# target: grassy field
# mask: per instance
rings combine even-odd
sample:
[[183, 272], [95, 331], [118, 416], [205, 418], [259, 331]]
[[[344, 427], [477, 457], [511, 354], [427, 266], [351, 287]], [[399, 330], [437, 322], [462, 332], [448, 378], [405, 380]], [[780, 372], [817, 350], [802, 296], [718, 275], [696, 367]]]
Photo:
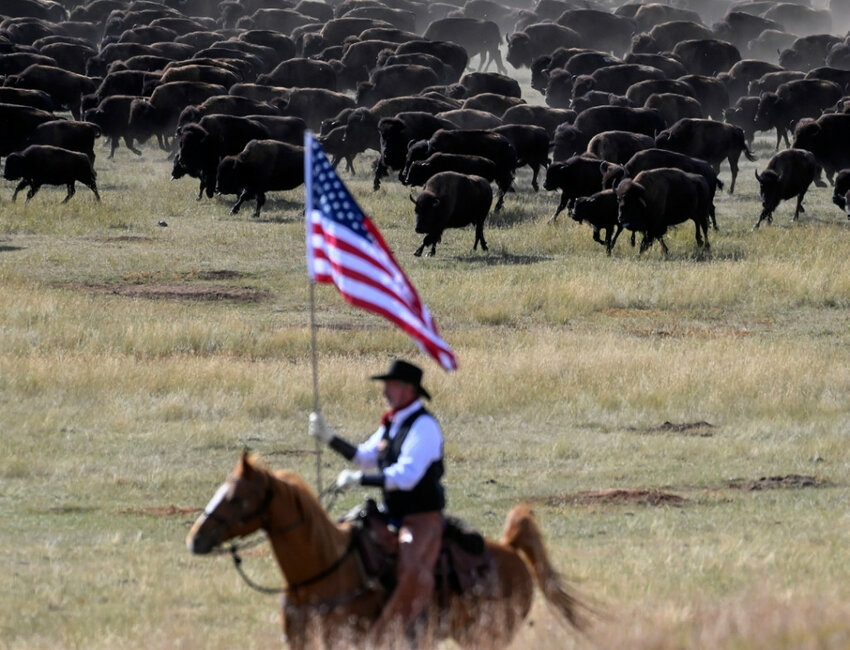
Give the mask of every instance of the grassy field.
[[[448, 231], [433, 258], [416, 258], [409, 190], [392, 182], [372, 194], [367, 161], [357, 161], [358, 176], [342, 176], [379, 226], [457, 353], [460, 369], [448, 375], [418, 353], [407, 337], [376, 317], [349, 308], [331, 287], [317, 288], [320, 394], [330, 424], [356, 441], [371, 432], [382, 409], [379, 386], [366, 380], [399, 354], [420, 362], [446, 437], [450, 508], [495, 537], [508, 509], [520, 500], [533, 503], [557, 566], [602, 612], [586, 638], [567, 630], [539, 603], [514, 648], [850, 648], [850, 587], [848, 487], [850, 416], [850, 222], [830, 203], [830, 189], [812, 189], [801, 221], [790, 224], [793, 204], [782, 204], [772, 226], [751, 232], [760, 208], [753, 171], [767, 164], [772, 137], [757, 140], [757, 163], [744, 163], [735, 196], [717, 196], [718, 232], [711, 232], [711, 252], [696, 250], [690, 225], [668, 236], [669, 258], [656, 246], [639, 258], [623, 236], [611, 257], [565, 214], [549, 224], [558, 195], [531, 192], [527, 170], [485, 232], [491, 251], [472, 252], [473, 231]], [[292, 468], [315, 483], [315, 456], [305, 428], [312, 403], [308, 289], [305, 270], [302, 191], [272, 195], [259, 221], [250, 216], [253, 205], [232, 217], [229, 197], [195, 202], [195, 181], [169, 182], [170, 166], [162, 153], [148, 146], [140, 159], [120, 148], [112, 162], [98, 149], [100, 204], [84, 186], [63, 206], [64, 189], [44, 189], [28, 204], [10, 202], [12, 183], [0, 182], [0, 553], [0, 648], [269, 648], [281, 645], [277, 601], [247, 589], [225, 558], [194, 558], [183, 546], [188, 527], [247, 445], [272, 467]], [[263, 546], [245, 557], [246, 570], [260, 583], [281, 582], [273, 561]], [[325, 484], [345, 465], [327, 453], [321, 457]], [[335, 516], [366, 495], [358, 490], [336, 504]]]

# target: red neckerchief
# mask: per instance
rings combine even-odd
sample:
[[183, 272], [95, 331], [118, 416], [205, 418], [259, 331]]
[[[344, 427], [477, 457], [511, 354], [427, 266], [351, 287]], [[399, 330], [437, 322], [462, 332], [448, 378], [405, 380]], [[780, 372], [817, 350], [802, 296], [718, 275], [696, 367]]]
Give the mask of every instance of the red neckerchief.
[[381, 424], [386, 427], [390, 425], [396, 413], [406, 408], [415, 402], [419, 397], [415, 397], [407, 403], [403, 405], [396, 409], [389, 409], [384, 412], [381, 417]]

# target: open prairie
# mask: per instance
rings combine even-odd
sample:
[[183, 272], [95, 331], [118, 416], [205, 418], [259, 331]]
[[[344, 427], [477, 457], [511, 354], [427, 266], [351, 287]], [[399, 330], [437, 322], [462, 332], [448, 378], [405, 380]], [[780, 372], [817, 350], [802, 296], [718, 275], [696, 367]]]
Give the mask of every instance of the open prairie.
[[[757, 163], [744, 162], [735, 195], [717, 194], [718, 232], [710, 232], [711, 251], [699, 251], [687, 224], [668, 235], [669, 257], [656, 245], [640, 258], [623, 235], [610, 258], [566, 212], [550, 224], [558, 194], [531, 191], [526, 169], [502, 211], [487, 218], [488, 253], [472, 252], [473, 231], [447, 231], [433, 258], [416, 258], [409, 190], [392, 181], [372, 193], [368, 158], [343, 178], [387, 239], [458, 356], [460, 370], [449, 375], [419, 353], [404, 334], [372, 315], [352, 309], [327, 285], [316, 289], [321, 404], [331, 425], [355, 441], [373, 431], [383, 406], [379, 386], [366, 379], [398, 355], [420, 362], [445, 434], [450, 509], [496, 537], [509, 508], [520, 501], [533, 504], [557, 567], [600, 613], [586, 637], [565, 628], [539, 602], [513, 648], [850, 648], [850, 444], [850, 223], [830, 201], [831, 189], [811, 189], [800, 221], [791, 224], [792, 204], [782, 204], [770, 226], [751, 231], [761, 207], [753, 169], [763, 169], [772, 152], [772, 134], [757, 139]], [[0, 646], [7, 648], [269, 648], [281, 646], [277, 600], [249, 590], [224, 556], [192, 558], [183, 544], [187, 529], [247, 446], [271, 467], [293, 469], [315, 484], [316, 459], [306, 420], [313, 403], [302, 190], [271, 195], [260, 218], [230, 214], [231, 196], [195, 202], [195, 180], [171, 181], [167, 156], [149, 143], [138, 158], [121, 147], [112, 161], [100, 147], [96, 164], [102, 203], [83, 187], [63, 206], [64, 188], [45, 188], [28, 204], [10, 201], [13, 184], [0, 182], [0, 555]], [[244, 568], [259, 584], [281, 584], [269, 550], [262, 545], [245, 556]], [[327, 451], [320, 459], [326, 485], [345, 464]], [[332, 514], [339, 515], [367, 494], [359, 489], [339, 499]]]

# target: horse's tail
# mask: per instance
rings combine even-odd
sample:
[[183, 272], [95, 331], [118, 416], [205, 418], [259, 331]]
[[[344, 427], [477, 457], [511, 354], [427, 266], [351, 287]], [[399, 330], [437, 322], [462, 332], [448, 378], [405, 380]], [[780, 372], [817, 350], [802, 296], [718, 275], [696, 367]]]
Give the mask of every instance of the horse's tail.
[[535, 579], [546, 599], [565, 619], [577, 629], [582, 630], [588, 625], [584, 614], [590, 609], [563, 584], [562, 578], [549, 560], [541, 532], [535, 521], [533, 513], [528, 506], [516, 506], [508, 514], [501, 542], [511, 547], [522, 554], [532, 568]]

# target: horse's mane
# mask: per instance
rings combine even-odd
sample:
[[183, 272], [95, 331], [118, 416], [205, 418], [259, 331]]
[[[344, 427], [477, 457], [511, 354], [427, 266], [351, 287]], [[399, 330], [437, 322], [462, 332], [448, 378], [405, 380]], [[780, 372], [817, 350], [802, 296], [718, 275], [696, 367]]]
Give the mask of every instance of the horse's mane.
[[330, 517], [311, 488], [297, 473], [285, 469], [271, 470], [253, 455], [244, 461], [251, 466], [253, 470], [265, 474], [272, 483], [282, 484], [283, 488], [289, 495], [295, 503], [295, 507], [301, 512], [303, 517], [317, 523], [325, 521], [335, 530], [339, 529]]

